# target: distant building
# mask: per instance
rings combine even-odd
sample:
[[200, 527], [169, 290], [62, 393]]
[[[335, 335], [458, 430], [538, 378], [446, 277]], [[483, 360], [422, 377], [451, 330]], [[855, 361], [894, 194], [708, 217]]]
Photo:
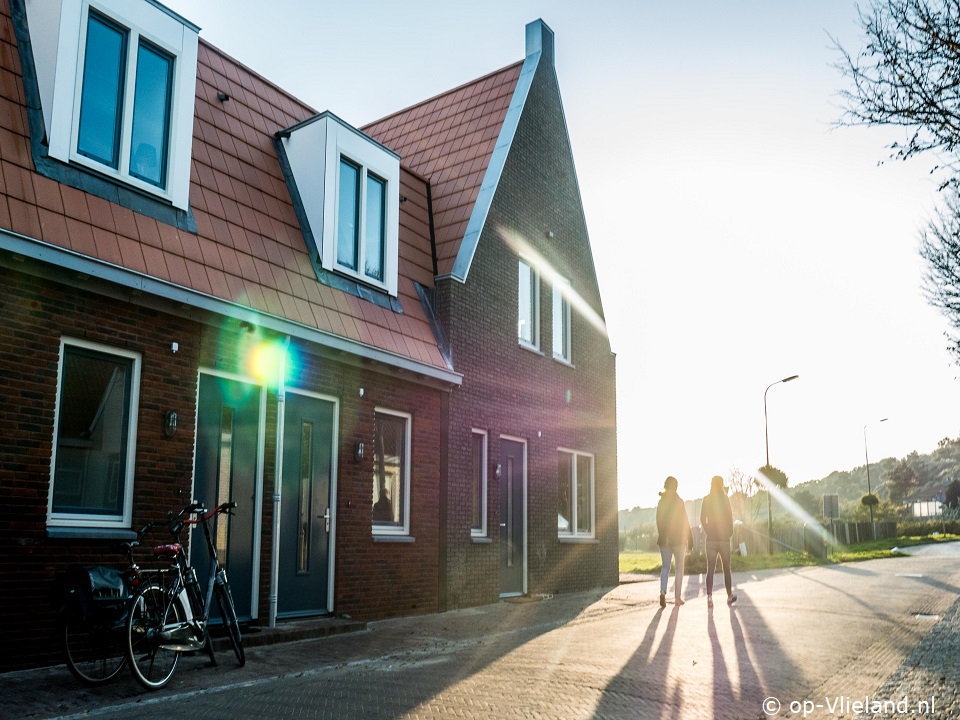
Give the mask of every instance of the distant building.
[[912, 517], [917, 518], [928, 518], [941, 516], [945, 500], [946, 491], [950, 483], [940, 483], [905, 498], [902, 503], [910, 508]]

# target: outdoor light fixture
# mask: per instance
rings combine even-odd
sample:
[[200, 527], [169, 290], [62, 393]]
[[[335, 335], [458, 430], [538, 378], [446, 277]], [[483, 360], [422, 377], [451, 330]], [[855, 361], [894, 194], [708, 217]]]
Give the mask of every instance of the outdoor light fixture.
[[502, 465], [498, 463], [495, 467], [494, 475], [497, 480], [500, 480], [502, 476], [501, 466]]
[[163, 430], [164, 434], [167, 438], [171, 438], [175, 435], [177, 428], [177, 423], [178, 417], [176, 412], [172, 410], [168, 410], [165, 414], [164, 419], [164, 425]]
[[[771, 387], [778, 384], [789, 382], [798, 378], [800, 376], [796, 374], [775, 382], [768, 385], [764, 392], [764, 409], [765, 431], [766, 467], [770, 467], [769, 450], [769, 437], [768, 426], [767, 403], [767, 393]], [[767, 487], [768, 533], [768, 554], [773, 554], [772, 521], [772, 508], [770, 487]]]
[[354, 450], [354, 459], [357, 463], [361, 462], [364, 456], [365, 447], [363, 442], [362, 441], [355, 443]]

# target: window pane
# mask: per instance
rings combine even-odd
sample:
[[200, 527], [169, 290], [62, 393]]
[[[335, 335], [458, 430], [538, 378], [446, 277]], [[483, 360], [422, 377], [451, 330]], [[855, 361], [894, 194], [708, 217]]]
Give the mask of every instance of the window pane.
[[297, 553], [297, 574], [304, 574], [310, 571], [310, 545], [312, 533], [312, 498], [313, 458], [313, 423], [303, 421], [301, 431], [301, 450], [299, 508]]
[[406, 480], [403, 476], [406, 465], [405, 450], [406, 419], [399, 417], [379, 414], [376, 418], [374, 459], [373, 500], [373, 524], [381, 526], [403, 527], [404, 490]]
[[555, 286], [553, 293], [553, 354], [557, 357], [569, 360], [569, 321], [570, 315], [568, 302], [560, 287]]
[[81, 513], [97, 515], [122, 515], [124, 501], [132, 361], [84, 349], [65, 347], [64, 352], [56, 436], [56, 463], [54, 474], [53, 511], [59, 513]]
[[572, 532], [572, 525], [573, 509], [571, 496], [572, 480], [572, 457], [569, 453], [559, 452], [558, 457], [558, 531], [562, 533]]
[[81, 95], [77, 152], [113, 168], [118, 169], [124, 78], [126, 59], [127, 31], [91, 12], [89, 15]]
[[577, 471], [576, 478], [577, 510], [577, 533], [592, 533], [592, 461], [590, 457], [577, 455], [576, 460]]
[[350, 269], [358, 270], [358, 245], [360, 168], [345, 159], [341, 159], [340, 166], [337, 229], [337, 263]]
[[173, 58], [141, 41], [139, 48], [137, 64], [131, 144], [130, 174], [159, 187], [165, 187], [172, 84]]
[[519, 263], [518, 312], [518, 337], [525, 342], [535, 345], [537, 337], [536, 328], [536, 289], [537, 279], [532, 267], [521, 259]]
[[473, 433], [472, 438], [472, 519], [471, 528], [477, 530], [483, 530], [484, 526], [483, 519], [483, 486], [485, 478], [485, 465], [484, 461], [486, 437], [478, 433]]
[[[228, 406], [221, 406], [221, 415], [220, 438], [216, 505], [230, 501], [229, 493], [232, 486], [232, 455], [234, 447], [234, 409]], [[215, 520], [215, 528], [214, 539], [218, 557], [225, 563], [227, 555], [229, 530], [228, 523], [229, 515], [221, 514]]]
[[386, 185], [384, 181], [368, 173], [366, 185], [366, 206], [365, 229], [364, 260], [365, 275], [382, 282], [384, 276], [385, 216], [385, 193]]

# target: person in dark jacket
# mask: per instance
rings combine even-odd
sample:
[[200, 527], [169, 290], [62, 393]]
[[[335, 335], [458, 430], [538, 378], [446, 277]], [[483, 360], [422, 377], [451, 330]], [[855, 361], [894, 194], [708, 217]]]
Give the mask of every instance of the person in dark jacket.
[[683, 500], [677, 494], [678, 480], [670, 475], [664, 482], [664, 491], [660, 493], [661, 498], [658, 504], [656, 516], [658, 535], [658, 545], [660, 549], [662, 564], [660, 583], [660, 608], [665, 607], [665, 599], [672, 556], [675, 566], [675, 577], [674, 581], [675, 601], [677, 606], [685, 604], [681, 597], [685, 550], [692, 545], [692, 535]]
[[711, 492], [702, 500], [700, 522], [706, 536], [707, 575], [706, 582], [708, 605], [712, 607], [713, 602], [712, 594], [716, 564], [719, 555], [722, 565], [728, 605], [732, 605], [738, 597], [732, 590], [731, 559], [731, 539], [733, 532], [733, 519], [731, 506], [722, 476], [713, 476], [711, 483]]

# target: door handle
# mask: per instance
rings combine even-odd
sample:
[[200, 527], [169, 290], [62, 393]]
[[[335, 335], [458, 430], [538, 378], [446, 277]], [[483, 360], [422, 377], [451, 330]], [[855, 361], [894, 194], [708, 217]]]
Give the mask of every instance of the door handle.
[[500, 527], [503, 528], [507, 527], [506, 526], [506, 523], [500, 523]]
[[327, 507], [324, 516], [318, 516], [319, 519], [325, 519], [325, 530], [328, 534], [330, 531], [330, 522], [331, 518], [330, 509], [331, 508]]

